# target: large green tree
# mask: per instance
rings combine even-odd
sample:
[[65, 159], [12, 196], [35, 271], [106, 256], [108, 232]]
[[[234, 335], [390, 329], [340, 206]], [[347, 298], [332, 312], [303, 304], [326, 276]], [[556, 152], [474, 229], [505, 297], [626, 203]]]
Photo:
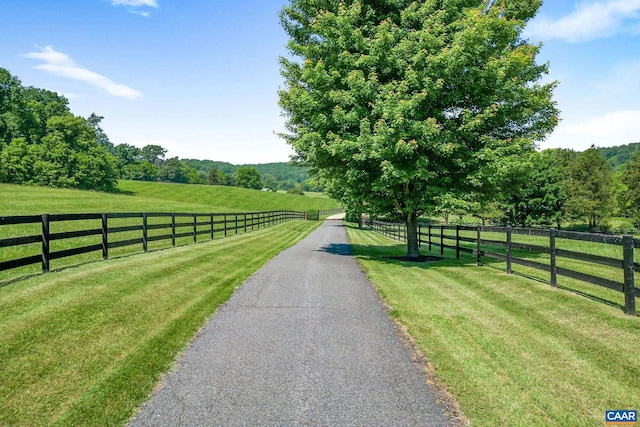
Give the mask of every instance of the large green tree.
[[554, 224], [560, 227], [565, 215], [565, 206], [567, 195], [564, 170], [561, 164], [562, 153], [558, 150], [543, 150], [545, 151], [532, 153], [529, 162], [528, 167], [524, 172], [518, 185], [506, 190], [507, 196], [503, 204], [507, 223], [516, 225], [527, 226], [537, 225], [548, 226]]
[[335, 195], [346, 201], [360, 200], [367, 212], [401, 218], [406, 222], [408, 234], [407, 257], [419, 256], [417, 237], [417, 217], [435, 209], [444, 194], [464, 201], [471, 194], [489, 193], [518, 161], [516, 157], [533, 149], [534, 143], [549, 133], [557, 122], [557, 111], [551, 98], [555, 83], [540, 84], [540, 80], [547, 72], [547, 66], [535, 62], [540, 47], [522, 39], [521, 34], [528, 20], [534, 16], [541, 4], [540, 0], [428, 0], [419, 2], [396, 0], [292, 0], [281, 12], [281, 22], [289, 37], [290, 58], [281, 58], [281, 71], [287, 85], [279, 92], [280, 104], [288, 119], [288, 133], [283, 136], [293, 146], [298, 161], [310, 167], [310, 172], [326, 180]]
[[239, 167], [236, 173], [235, 180], [235, 185], [239, 187], [247, 188], [252, 189], [262, 189], [262, 184], [261, 177], [257, 169], [250, 167]]
[[567, 168], [567, 191], [568, 195], [566, 206], [568, 216], [574, 219], [587, 220], [591, 229], [597, 228], [601, 224], [602, 220], [610, 216], [613, 210], [612, 189], [611, 189], [613, 173], [612, 168], [603, 155], [596, 147], [592, 146], [591, 148], [577, 155]]

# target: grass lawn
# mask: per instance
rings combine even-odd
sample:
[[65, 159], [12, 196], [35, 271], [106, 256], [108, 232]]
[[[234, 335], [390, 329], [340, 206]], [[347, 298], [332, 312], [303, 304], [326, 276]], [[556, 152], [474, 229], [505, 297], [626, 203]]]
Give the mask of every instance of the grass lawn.
[[203, 243], [91, 263], [6, 284], [0, 290], [0, 425], [122, 425], [148, 397], [161, 375], [168, 370], [194, 334], [243, 281], [279, 252], [299, 241], [321, 223], [306, 221], [294, 221], [251, 233]]
[[199, 212], [197, 213], [252, 211], [285, 210], [305, 211], [311, 209], [331, 209], [339, 207], [339, 203], [335, 200], [324, 197], [309, 197], [246, 189], [235, 187], [134, 181], [120, 180], [117, 188], [121, 193], [114, 194], [70, 189], [60, 189], [45, 187], [0, 184], [0, 194], [2, 195], [1, 216], [20, 215], [30, 215], [48, 213], [140, 212]]
[[[324, 197], [311, 197], [283, 194], [223, 186], [177, 184], [134, 181], [119, 181], [120, 194], [115, 194], [69, 189], [0, 184], [0, 192], [2, 199], [0, 206], [0, 216], [78, 213], [121, 212], [162, 212], [205, 213], [241, 212], [283, 210], [304, 211], [312, 209], [331, 209], [339, 207], [338, 201]], [[41, 254], [41, 243], [33, 243], [19, 246], [0, 248], [0, 262]], [[38, 235], [42, 232], [40, 224], [0, 225], [0, 239]], [[101, 228], [100, 220], [66, 221], [52, 223], [50, 231], [56, 233]], [[101, 235], [52, 241], [51, 252], [77, 247], [101, 244]], [[54, 269], [102, 258], [101, 253], [95, 252], [55, 260], [50, 267]], [[40, 271], [40, 264], [36, 264], [16, 269], [0, 272], [0, 282], [15, 277]], [[141, 225], [141, 218], [133, 219], [110, 219], [109, 228]], [[141, 245], [114, 248], [109, 255], [120, 255], [142, 251]], [[141, 238], [142, 232], [118, 233], [109, 239], [122, 240]], [[169, 246], [172, 242], [165, 240], [151, 243], [152, 248]], [[167, 229], [150, 231], [150, 236], [170, 233]], [[150, 224], [171, 222], [166, 218], [150, 220]], [[193, 240], [187, 237], [178, 240], [177, 244], [186, 244]], [[201, 235], [198, 240], [207, 240], [207, 235]], [[221, 232], [214, 237], [221, 237]], [[181, 232], [190, 231], [183, 228]]]
[[392, 307], [391, 314], [399, 323], [403, 324], [432, 365], [436, 376], [454, 396], [473, 426], [602, 426], [606, 409], [640, 409], [640, 317], [625, 315], [619, 305], [620, 293], [615, 304], [564, 289], [553, 289], [546, 283], [517, 275], [509, 275], [492, 266], [477, 267], [471, 256], [456, 261], [453, 251], [445, 251], [446, 260], [425, 264], [414, 264], [381, 258], [386, 255], [404, 255], [405, 245], [372, 232], [349, 227], [348, 234], [356, 256], [384, 299]]

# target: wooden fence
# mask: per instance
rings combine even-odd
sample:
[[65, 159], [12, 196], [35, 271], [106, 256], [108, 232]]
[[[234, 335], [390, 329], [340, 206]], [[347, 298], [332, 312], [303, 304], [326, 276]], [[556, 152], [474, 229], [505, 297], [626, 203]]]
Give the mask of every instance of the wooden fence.
[[338, 208], [334, 209], [318, 210], [319, 215], [331, 215], [340, 213], [344, 212], [344, 209], [342, 208]]
[[[419, 245], [428, 245], [429, 252], [434, 247], [439, 247], [442, 255], [445, 248], [454, 250], [459, 260], [461, 252], [476, 255], [477, 265], [482, 265], [482, 256], [506, 262], [506, 273], [512, 274], [512, 264], [517, 264], [549, 272], [551, 286], [557, 287], [557, 276], [564, 276], [624, 293], [625, 297], [625, 311], [630, 314], [636, 314], [635, 298], [640, 296], [640, 288], [636, 288], [634, 282], [634, 271], [640, 271], [640, 264], [634, 261], [634, 248], [640, 249], [640, 239], [635, 239], [630, 235], [616, 236], [555, 230], [531, 229], [506, 227], [419, 225], [418, 230]], [[613, 257], [560, 248], [557, 244], [561, 239], [622, 247], [622, 257]], [[406, 224], [387, 222], [365, 219], [363, 223], [377, 232], [392, 238], [406, 242]], [[569, 268], [558, 266], [559, 259], [574, 260], [592, 265], [603, 266], [610, 270], [619, 272], [613, 274], [622, 280], [617, 280], [607, 277], [603, 277]], [[534, 236], [538, 242], [513, 242], [513, 235]], [[550, 257], [544, 262], [524, 258], [545, 254]], [[499, 239], [494, 236], [505, 236]], [[545, 244], [540, 244], [543, 238]]]
[[[0, 239], [0, 271], [8, 270], [40, 263], [43, 271], [49, 271], [53, 260], [94, 252], [102, 252], [102, 259], [108, 259], [110, 249], [140, 244], [142, 252], [147, 252], [149, 243], [156, 241], [171, 240], [171, 245], [176, 246], [176, 239], [190, 237], [195, 244], [200, 236], [205, 236], [209, 239], [242, 233], [275, 225], [283, 222], [305, 218], [305, 212], [285, 211], [271, 211], [267, 212], [225, 213], [108, 213], [14, 216], [0, 217], [0, 232], [4, 226], [29, 225], [39, 228], [41, 233]], [[82, 228], [71, 231], [51, 232], [52, 223], [79, 222]], [[41, 243], [41, 248], [38, 254], [13, 258], [21, 247]], [[74, 246], [72, 239], [84, 238], [92, 236], [101, 242]], [[55, 241], [67, 241], [63, 249], [52, 251], [50, 244]], [[111, 221], [128, 220], [126, 225], [111, 226]]]

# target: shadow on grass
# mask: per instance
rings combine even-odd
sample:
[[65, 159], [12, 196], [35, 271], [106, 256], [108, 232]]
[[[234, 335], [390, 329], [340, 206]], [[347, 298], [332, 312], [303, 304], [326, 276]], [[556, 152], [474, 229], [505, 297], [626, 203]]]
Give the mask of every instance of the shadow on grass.
[[131, 196], [135, 195], [135, 192], [128, 190], [123, 190], [119, 188], [116, 187], [110, 191], [108, 191], [108, 193], [113, 194], [123, 195], [127, 195]]

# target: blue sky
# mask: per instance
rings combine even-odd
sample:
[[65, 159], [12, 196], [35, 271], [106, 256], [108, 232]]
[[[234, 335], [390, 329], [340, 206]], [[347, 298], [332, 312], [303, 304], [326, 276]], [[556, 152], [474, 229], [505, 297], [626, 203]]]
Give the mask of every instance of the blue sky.
[[[49, 89], [68, 96], [73, 113], [86, 117], [93, 112], [105, 117], [103, 127], [113, 143], [126, 143], [135, 145], [158, 144], [169, 150], [169, 156], [218, 160], [236, 163], [262, 163], [287, 160], [292, 150], [274, 134], [284, 130], [284, 120], [277, 105], [277, 90], [282, 85], [277, 58], [285, 53], [286, 37], [279, 24], [278, 13], [285, 1], [249, 0], [0, 0], [0, 65], [19, 77], [23, 84]], [[559, 105], [562, 121], [556, 130], [540, 147], [562, 147], [583, 150], [592, 145], [609, 146], [640, 142], [640, 0], [547, 0], [525, 32], [528, 39], [545, 43], [538, 62], [551, 61], [549, 80], [560, 80], [555, 98]]]

